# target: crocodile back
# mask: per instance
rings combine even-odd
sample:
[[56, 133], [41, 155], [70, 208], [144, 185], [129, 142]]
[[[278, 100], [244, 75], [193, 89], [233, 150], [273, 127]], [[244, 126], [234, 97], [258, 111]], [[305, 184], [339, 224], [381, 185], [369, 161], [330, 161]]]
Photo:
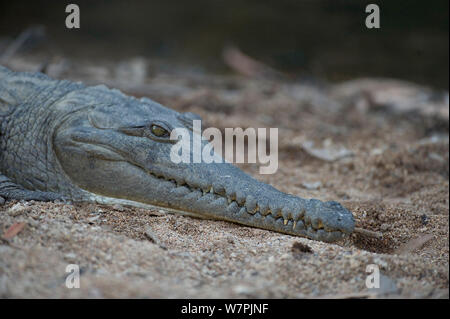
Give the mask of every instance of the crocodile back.
[[15, 72], [0, 66], [0, 172], [15, 182], [29, 189], [46, 190], [53, 190], [58, 183], [57, 177], [62, 175], [55, 173], [59, 168], [55, 158], [52, 143], [52, 138], [55, 128], [63, 117], [72, 111], [74, 103], [64, 102], [71, 94], [84, 90], [85, 86], [80, 83], [52, 79], [41, 73]]

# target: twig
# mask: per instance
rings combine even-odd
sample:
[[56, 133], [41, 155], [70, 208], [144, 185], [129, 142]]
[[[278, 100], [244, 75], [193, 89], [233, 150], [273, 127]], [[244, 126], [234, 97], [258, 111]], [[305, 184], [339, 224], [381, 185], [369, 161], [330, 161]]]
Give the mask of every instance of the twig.
[[228, 46], [224, 48], [222, 55], [225, 63], [231, 68], [237, 72], [246, 76], [251, 77], [259, 77], [274, 78], [276, 79], [281, 78], [285, 78], [284, 74], [262, 63], [243, 53], [239, 48], [232, 46]]
[[380, 239], [383, 237], [383, 234], [380, 232], [371, 231], [369, 230], [357, 227], [355, 227], [354, 232], [360, 234], [364, 236]]
[[26, 42], [33, 38], [37, 38], [45, 36], [45, 28], [42, 26], [35, 26], [27, 29], [22, 32], [6, 49], [0, 57], [0, 62], [5, 63], [25, 46]]
[[425, 235], [417, 237], [413, 239], [412, 239], [394, 251], [395, 254], [404, 254], [412, 252], [422, 247], [423, 245], [429, 241], [434, 238], [433, 235], [429, 234], [425, 234]]
[[147, 227], [145, 230], [144, 235], [151, 241], [162, 249], [165, 250], [167, 250], [167, 247], [159, 241], [158, 237], [156, 236], [150, 227]]
[[353, 293], [349, 293], [330, 295], [325, 295], [317, 297], [313, 297], [316, 299], [374, 299], [376, 298], [376, 294], [372, 293], [362, 292], [357, 292]]

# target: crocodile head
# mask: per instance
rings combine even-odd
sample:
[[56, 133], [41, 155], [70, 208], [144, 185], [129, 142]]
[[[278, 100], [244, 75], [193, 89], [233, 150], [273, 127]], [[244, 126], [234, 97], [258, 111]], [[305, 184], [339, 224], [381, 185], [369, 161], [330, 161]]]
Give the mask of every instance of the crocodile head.
[[[196, 116], [190, 113], [179, 113], [145, 98], [138, 100], [113, 91], [102, 89], [102, 100], [108, 103], [90, 105], [66, 116], [54, 133], [53, 141], [57, 158], [66, 175], [74, 186], [97, 196], [126, 200], [127, 202], [148, 204], [178, 210], [205, 217], [226, 220], [252, 226], [329, 242], [337, 240], [354, 229], [354, 220], [352, 214], [339, 203], [305, 199], [281, 192], [269, 185], [254, 179], [230, 163], [194, 163], [190, 152], [191, 163], [173, 163], [170, 155], [172, 148], [178, 141], [170, 138], [171, 131], [177, 128], [190, 128]], [[104, 98], [109, 93], [115, 96], [109, 100]], [[191, 141], [196, 133], [189, 129]], [[206, 145], [207, 141], [203, 141], [202, 148]]]

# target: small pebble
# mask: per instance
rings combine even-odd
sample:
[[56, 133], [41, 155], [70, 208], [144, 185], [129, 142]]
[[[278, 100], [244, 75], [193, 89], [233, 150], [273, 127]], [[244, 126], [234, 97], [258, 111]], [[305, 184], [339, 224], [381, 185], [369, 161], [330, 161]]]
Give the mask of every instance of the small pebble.
[[19, 203], [18, 203], [16, 204], [8, 210], [8, 215], [15, 217], [16, 216], [20, 215], [25, 212], [29, 208]]
[[233, 287], [233, 292], [237, 294], [249, 294], [251, 292], [251, 288], [249, 286], [243, 285], [237, 285]]
[[421, 215], [421, 220], [423, 225], [427, 225], [429, 221], [429, 219], [427, 215], [426, 214], [422, 214], [424, 215]]
[[315, 182], [309, 183], [306, 182], [303, 182], [301, 185], [306, 189], [311, 190], [315, 190], [319, 189], [322, 185], [323, 184], [319, 181]]
[[99, 215], [92, 217], [88, 218], [89, 223], [90, 222], [93, 222], [100, 218], [100, 215]]

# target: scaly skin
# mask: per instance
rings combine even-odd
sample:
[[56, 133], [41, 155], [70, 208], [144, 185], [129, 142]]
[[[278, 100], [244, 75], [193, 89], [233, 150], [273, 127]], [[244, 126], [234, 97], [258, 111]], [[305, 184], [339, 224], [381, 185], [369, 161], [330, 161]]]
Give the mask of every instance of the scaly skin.
[[[324, 202], [313, 199], [308, 200], [281, 192], [271, 186], [256, 180], [229, 163], [207, 163], [175, 164], [170, 160], [170, 150], [174, 142], [166, 134], [175, 128], [190, 127], [189, 123], [198, 117], [190, 113], [179, 113], [146, 98], [138, 99], [127, 96], [116, 90], [111, 90], [103, 86], [87, 87], [79, 83], [53, 80], [42, 74], [16, 73], [0, 66], [0, 196], [15, 199], [53, 200], [57, 198], [65, 198], [74, 201], [89, 201], [106, 203], [123, 202], [134, 205], [154, 205], [210, 218], [219, 219], [328, 242], [336, 241], [354, 230], [354, 219], [351, 213], [337, 202]], [[162, 136], [155, 135], [153, 124], [164, 130]], [[190, 129], [191, 141], [194, 133]]]

